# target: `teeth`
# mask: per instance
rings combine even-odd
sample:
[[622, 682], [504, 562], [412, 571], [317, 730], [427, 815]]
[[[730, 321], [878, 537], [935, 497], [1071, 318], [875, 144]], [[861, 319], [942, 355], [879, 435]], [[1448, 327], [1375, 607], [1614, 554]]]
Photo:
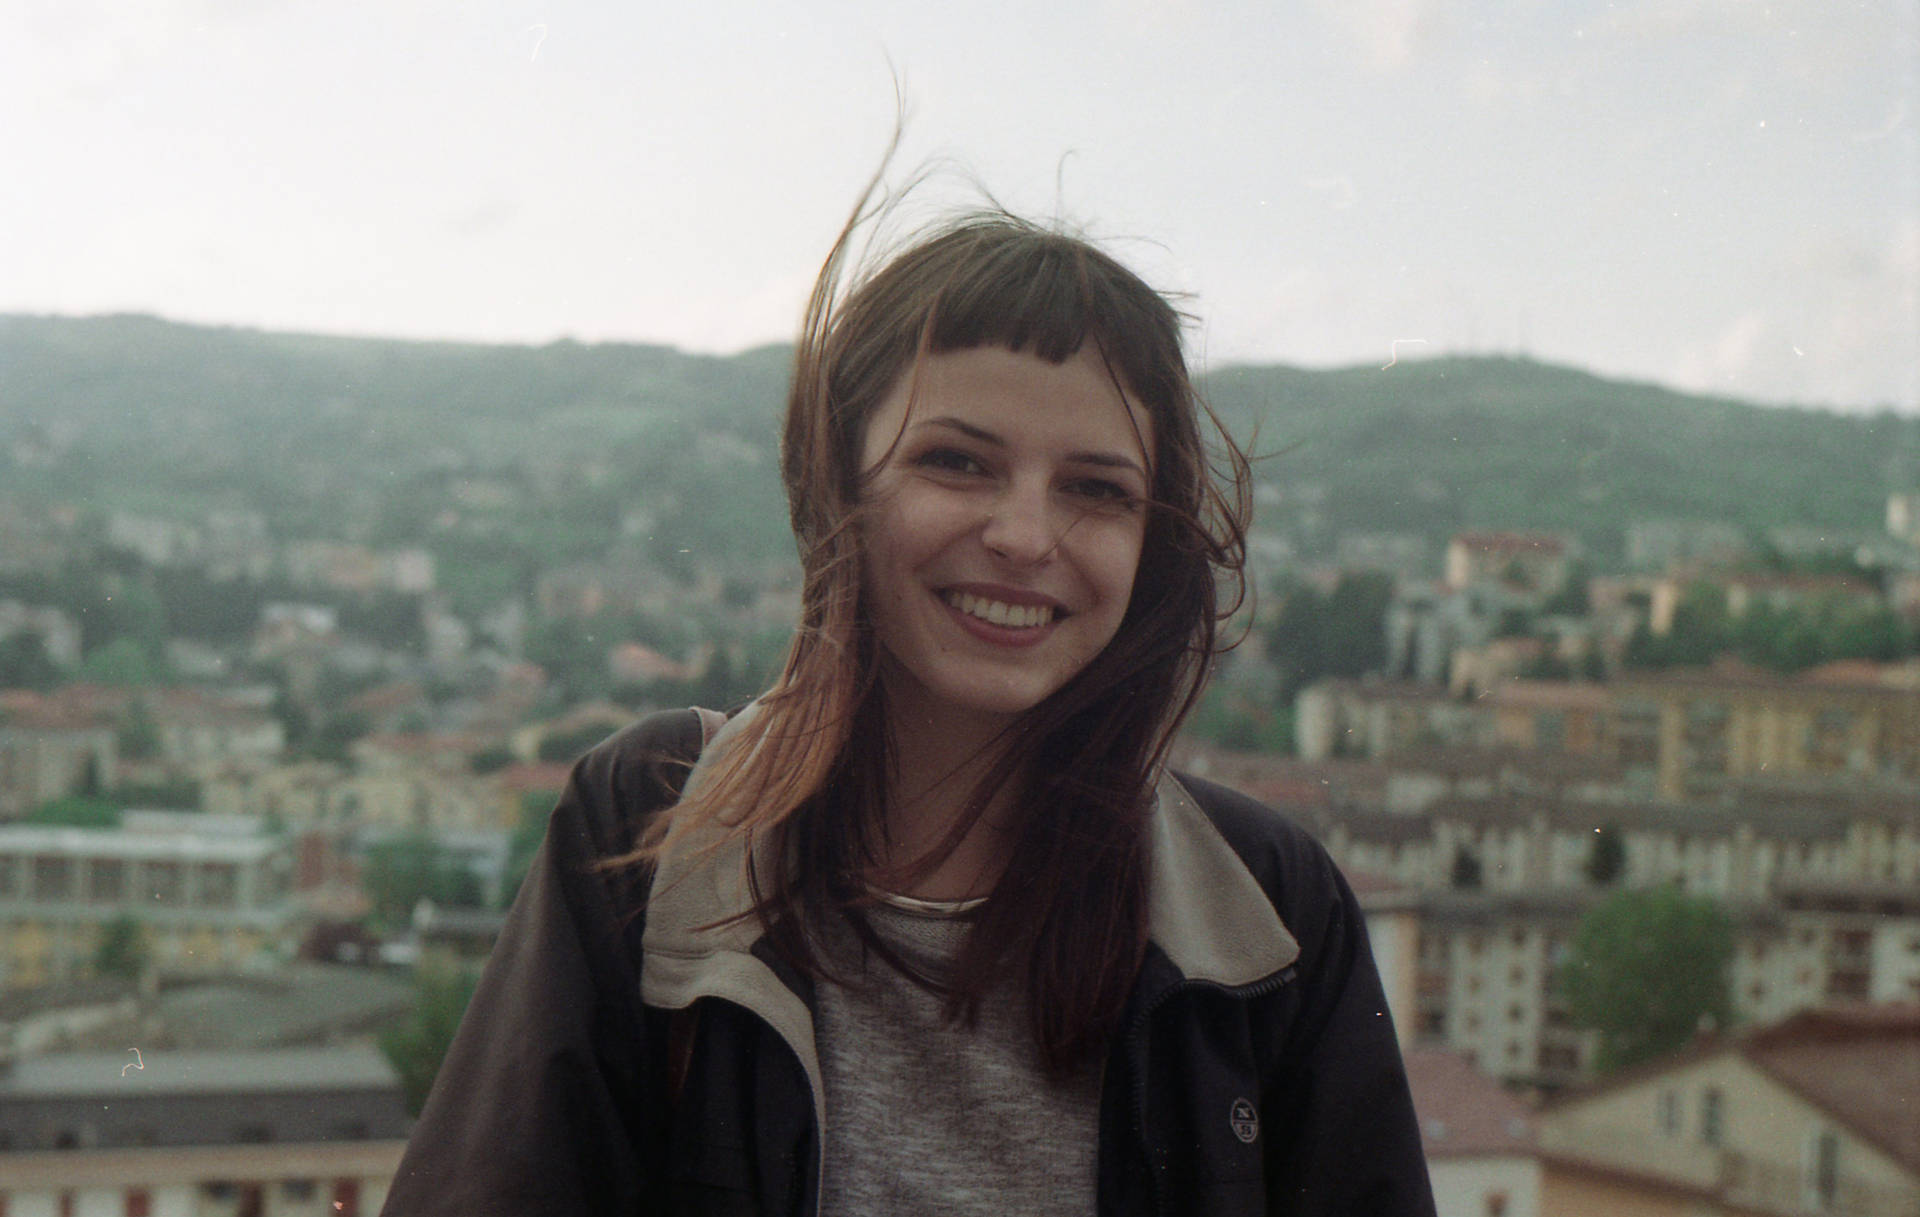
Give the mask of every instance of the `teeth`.
[[1051, 605], [1014, 605], [965, 593], [949, 592], [945, 598], [948, 603], [962, 612], [995, 625], [1010, 628], [1033, 628], [1050, 623], [1055, 613]]

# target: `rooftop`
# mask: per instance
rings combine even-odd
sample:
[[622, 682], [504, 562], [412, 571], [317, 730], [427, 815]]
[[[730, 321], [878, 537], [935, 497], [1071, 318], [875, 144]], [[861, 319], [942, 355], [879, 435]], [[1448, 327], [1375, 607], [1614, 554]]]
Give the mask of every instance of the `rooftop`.
[[1762, 1071], [1892, 1157], [1908, 1170], [1920, 1171], [1920, 1003], [1810, 1011], [1749, 1034], [1740, 1045], [1743, 1055]]
[[185, 1051], [143, 1053], [136, 1048], [118, 1052], [52, 1054], [21, 1059], [0, 1074], [0, 1098], [9, 1102], [48, 1098], [113, 1098], [162, 1095], [205, 1095], [387, 1089], [397, 1085], [396, 1076], [389, 1062], [373, 1046], [359, 1044], [330, 1047], [253, 1050]]
[[1430, 1159], [1471, 1156], [1526, 1155], [1535, 1152], [1533, 1114], [1525, 1103], [1452, 1051], [1417, 1047], [1406, 1054], [1405, 1061], [1426, 1154]]

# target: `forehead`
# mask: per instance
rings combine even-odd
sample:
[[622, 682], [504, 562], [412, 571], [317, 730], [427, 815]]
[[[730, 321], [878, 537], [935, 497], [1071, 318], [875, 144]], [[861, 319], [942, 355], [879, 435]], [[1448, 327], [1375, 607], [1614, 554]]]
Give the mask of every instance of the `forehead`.
[[965, 423], [991, 432], [1006, 441], [1071, 451], [1086, 450], [1142, 458], [1151, 466], [1154, 439], [1151, 415], [1109, 368], [1095, 344], [1089, 342], [1059, 364], [999, 346], [976, 347], [927, 355], [902, 372], [867, 424], [864, 447], [869, 462], [878, 459], [908, 429], [944, 421]]

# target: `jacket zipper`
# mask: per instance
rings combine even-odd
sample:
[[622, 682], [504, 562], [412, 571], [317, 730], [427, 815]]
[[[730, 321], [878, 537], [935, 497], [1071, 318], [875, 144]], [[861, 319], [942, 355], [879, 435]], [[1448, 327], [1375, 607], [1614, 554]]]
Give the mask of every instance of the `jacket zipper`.
[[805, 1217], [812, 1217], [819, 1213], [822, 1187], [824, 1180], [824, 1129], [822, 1125], [823, 1099], [815, 1092], [813, 1078], [808, 1074], [797, 1050], [760, 1011], [748, 1004], [727, 998], [709, 997], [703, 1000], [722, 1002], [743, 1011], [772, 1033], [787, 1051], [795, 1068], [807, 1083], [806, 1092], [811, 1107], [814, 1138], [815, 1184], [811, 1205], [807, 1206], [799, 1169], [795, 1169], [789, 1189], [789, 1212]]
[[[1136, 1019], [1130, 1031], [1129, 1040], [1133, 1062], [1137, 1065], [1142, 1057], [1152, 1018], [1159, 1008], [1178, 994], [1196, 991], [1215, 991], [1240, 1000], [1253, 1000], [1279, 990], [1294, 979], [1295, 969], [1290, 965], [1268, 978], [1243, 986], [1230, 986], [1207, 980], [1184, 979], [1165, 988], [1151, 1000]], [[1136, 1140], [1148, 1154], [1150, 1187], [1152, 1192], [1154, 1212], [1165, 1217], [1170, 1211], [1161, 1159], [1163, 1151], [1147, 1145], [1144, 1128], [1147, 1082], [1144, 1070], [1135, 1067], [1133, 1081], [1134, 1131]]]

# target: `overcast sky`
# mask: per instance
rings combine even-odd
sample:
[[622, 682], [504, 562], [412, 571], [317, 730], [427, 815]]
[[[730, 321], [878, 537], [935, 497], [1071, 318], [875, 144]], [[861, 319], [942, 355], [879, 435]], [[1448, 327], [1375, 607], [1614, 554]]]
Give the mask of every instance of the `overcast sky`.
[[[343, 333], [508, 341], [638, 340], [720, 352], [791, 338], [811, 275], [892, 131], [896, 73], [911, 110], [897, 177], [933, 156], [951, 157], [1013, 209], [1075, 220], [1161, 286], [1193, 293], [1198, 349], [1208, 363], [1380, 364], [1433, 352], [1519, 352], [1600, 372], [1760, 400], [1920, 410], [1920, 0], [1234, 0], [1057, 0], [960, 4], [711, 0], [260, 0], [0, 0], [0, 312], [151, 312], [182, 320]], [[951, 179], [928, 202], [964, 196]]]

